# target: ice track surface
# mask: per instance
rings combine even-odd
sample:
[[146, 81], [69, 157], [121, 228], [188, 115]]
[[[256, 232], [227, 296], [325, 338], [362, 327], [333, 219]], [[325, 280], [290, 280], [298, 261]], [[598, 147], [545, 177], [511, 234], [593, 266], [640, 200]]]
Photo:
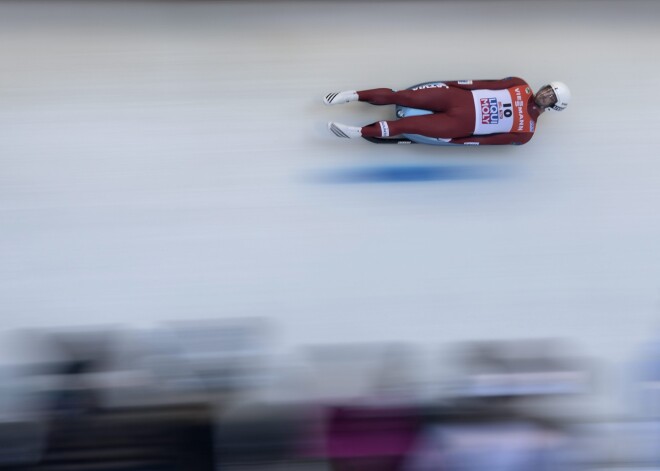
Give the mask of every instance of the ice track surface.
[[[404, 340], [430, 346], [466, 339], [542, 336], [567, 338], [621, 371], [658, 328], [660, 297], [660, 160], [656, 136], [660, 123], [653, 93], [657, 89], [660, 4], [654, 1], [332, 2], [14, 2], [0, 2], [0, 298], [3, 331], [21, 327], [119, 323], [141, 326], [164, 319], [245, 316], [266, 316], [276, 321], [282, 346], [337, 341]], [[383, 146], [337, 139], [325, 129], [328, 119], [362, 125], [391, 114], [391, 110], [358, 103], [324, 108], [320, 98], [330, 91], [379, 87], [403, 88], [427, 80], [502, 77], [520, 75], [536, 88], [553, 79], [567, 82], [575, 97], [566, 113], [543, 115], [532, 143], [518, 148], [438, 148], [418, 146]]]

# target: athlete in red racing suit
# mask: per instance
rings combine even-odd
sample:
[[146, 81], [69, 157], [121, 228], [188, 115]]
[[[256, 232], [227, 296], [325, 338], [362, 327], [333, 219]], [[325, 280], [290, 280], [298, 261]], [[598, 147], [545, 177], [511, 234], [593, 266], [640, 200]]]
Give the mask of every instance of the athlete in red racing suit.
[[488, 145], [523, 144], [528, 142], [535, 132], [537, 119], [546, 109], [563, 110], [568, 104], [570, 93], [566, 85], [560, 82], [553, 82], [543, 87], [535, 95], [525, 80], [515, 77], [500, 80], [454, 81], [433, 83], [408, 90], [396, 91], [387, 88], [331, 93], [324, 98], [324, 102], [329, 105], [358, 101], [366, 102], [376, 105], [398, 105], [434, 112], [426, 115], [407, 117], [390, 121], [381, 121], [360, 128], [331, 122], [328, 128], [339, 137], [386, 137], [404, 134], [413, 134], [442, 139], [449, 143], [472, 145]]

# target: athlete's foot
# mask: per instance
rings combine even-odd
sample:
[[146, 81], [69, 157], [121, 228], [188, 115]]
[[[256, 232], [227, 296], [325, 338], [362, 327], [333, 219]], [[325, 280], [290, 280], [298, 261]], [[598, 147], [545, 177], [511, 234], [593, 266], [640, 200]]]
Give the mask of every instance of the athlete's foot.
[[358, 138], [362, 137], [361, 127], [350, 126], [338, 123], [330, 122], [328, 124], [328, 129], [334, 134], [338, 137], [343, 138]]
[[341, 92], [336, 92], [330, 93], [325, 96], [323, 100], [326, 105], [331, 105], [342, 104], [358, 100], [358, 95], [356, 91], [343, 91]]

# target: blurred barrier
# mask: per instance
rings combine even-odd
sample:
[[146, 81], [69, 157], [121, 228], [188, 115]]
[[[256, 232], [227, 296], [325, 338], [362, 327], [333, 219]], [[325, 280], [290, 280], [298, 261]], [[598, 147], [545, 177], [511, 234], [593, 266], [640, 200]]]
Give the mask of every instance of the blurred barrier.
[[[587, 469], [616, 466], [660, 466], [660, 422], [650, 415], [639, 420], [595, 422], [586, 417], [562, 417], [549, 406], [555, 398], [589, 396], [590, 371], [572, 347], [556, 340], [468, 342], [453, 350], [454, 375], [435, 379], [436, 395], [428, 395], [419, 350], [412, 345], [397, 343], [314, 345], [300, 349], [291, 364], [275, 362], [272, 338], [267, 324], [260, 319], [174, 323], [141, 330], [113, 328], [29, 331], [22, 336], [31, 346], [32, 360], [23, 366], [0, 369], [0, 469], [194, 470], [261, 468], [403, 471], [496, 469], [501, 471]], [[640, 388], [648, 395], [653, 368], [640, 375]]]

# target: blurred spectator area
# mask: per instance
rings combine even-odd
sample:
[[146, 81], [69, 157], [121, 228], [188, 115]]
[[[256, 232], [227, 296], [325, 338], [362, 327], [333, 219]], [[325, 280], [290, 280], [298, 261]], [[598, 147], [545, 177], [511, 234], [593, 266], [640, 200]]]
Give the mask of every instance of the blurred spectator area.
[[[655, 440], [660, 429], [652, 419], [595, 421], [568, 406], [591, 394], [590, 369], [574, 345], [558, 340], [506, 340], [463, 343], [434, 351], [443, 353], [439, 362], [452, 363], [452, 373], [429, 367], [429, 350], [417, 345], [399, 342], [306, 345], [281, 356], [277, 349], [272, 327], [262, 319], [230, 319], [213, 321], [172, 322], [138, 330], [118, 327], [25, 330], [15, 337], [31, 352], [21, 364], [0, 371], [0, 469], [129, 469], [134, 470], [263, 468], [300, 466], [338, 470], [420, 471], [438, 469], [482, 469], [496, 460], [502, 470], [565, 469], [570, 464], [590, 468], [609, 463], [660, 463]], [[642, 388], [648, 381], [648, 375], [639, 379]]]

